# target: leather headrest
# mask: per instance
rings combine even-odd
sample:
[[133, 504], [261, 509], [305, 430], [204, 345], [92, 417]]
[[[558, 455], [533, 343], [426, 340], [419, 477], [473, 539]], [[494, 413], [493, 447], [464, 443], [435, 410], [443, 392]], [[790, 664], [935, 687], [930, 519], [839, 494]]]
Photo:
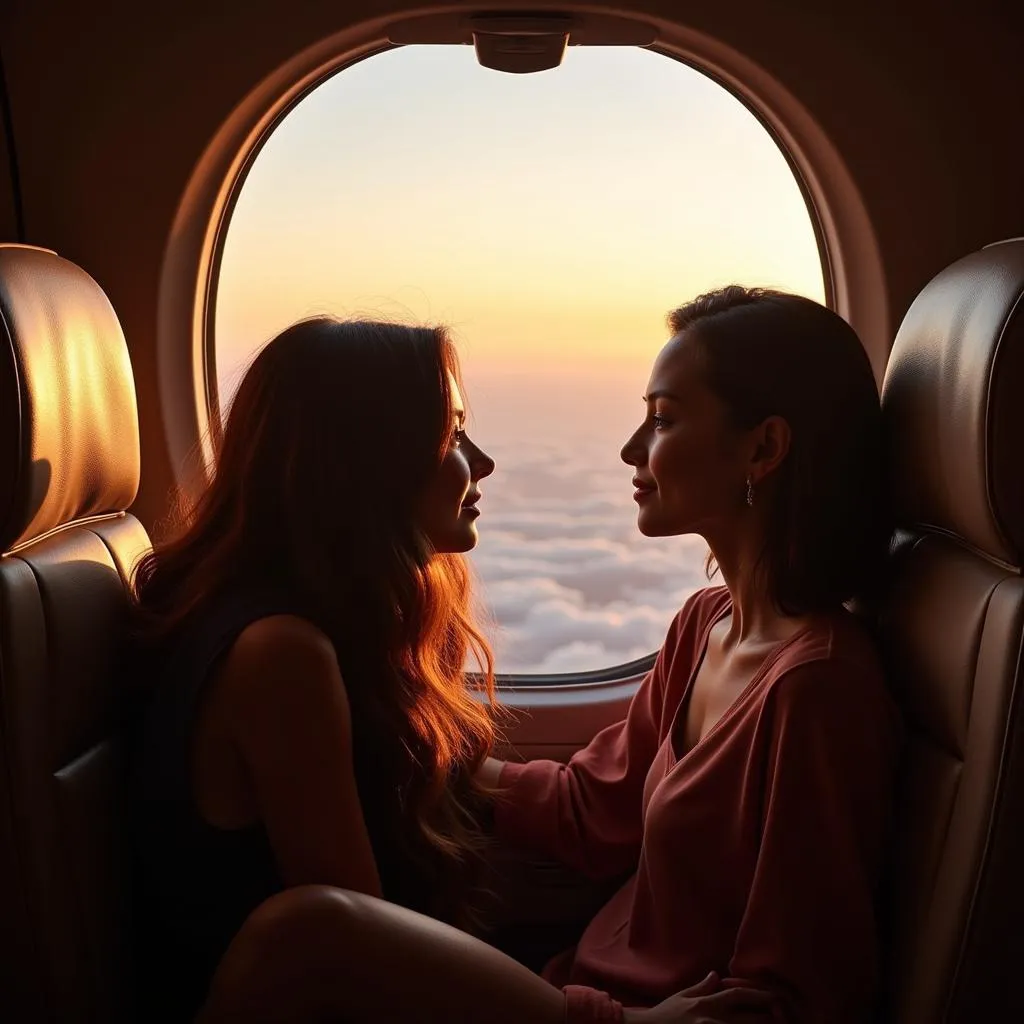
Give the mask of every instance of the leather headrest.
[[898, 332], [884, 379], [882, 401], [889, 432], [899, 526], [928, 528], [952, 534], [984, 554], [1014, 566], [1020, 566], [1024, 542], [1024, 244], [1024, 238], [993, 244], [954, 263], [931, 281], [912, 304]]
[[140, 468], [139, 437], [134, 380], [126, 343], [114, 310], [103, 291], [87, 273], [50, 251], [23, 245], [0, 245], [0, 550], [6, 551], [76, 520], [127, 509], [136, 497]]

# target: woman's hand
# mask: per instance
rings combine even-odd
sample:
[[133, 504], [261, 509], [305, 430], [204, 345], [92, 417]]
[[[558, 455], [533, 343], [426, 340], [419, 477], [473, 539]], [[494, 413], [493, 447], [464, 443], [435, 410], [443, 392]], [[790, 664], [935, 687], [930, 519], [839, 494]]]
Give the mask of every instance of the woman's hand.
[[628, 1009], [624, 1011], [624, 1024], [752, 1024], [759, 1020], [771, 1020], [772, 995], [761, 990], [742, 988], [721, 989], [719, 977], [713, 971], [701, 982], [677, 993], [650, 1009]]
[[495, 790], [499, 789], [499, 780], [501, 772], [504, 767], [505, 762], [491, 757], [487, 757], [476, 774], [476, 778], [481, 784], [490, 789]]

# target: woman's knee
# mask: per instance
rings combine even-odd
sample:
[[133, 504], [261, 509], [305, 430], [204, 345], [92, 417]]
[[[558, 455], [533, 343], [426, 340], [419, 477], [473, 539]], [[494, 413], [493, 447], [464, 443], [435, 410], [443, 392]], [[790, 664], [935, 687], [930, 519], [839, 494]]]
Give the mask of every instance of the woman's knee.
[[227, 949], [211, 983], [207, 1003], [196, 1024], [211, 1024], [232, 1021], [320, 1020], [331, 1008], [327, 982], [343, 971], [347, 948], [354, 939], [353, 932], [360, 910], [357, 894], [325, 886], [304, 886], [284, 891], [268, 899], [250, 915]]
[[358, 914], [357, 895], [340, 889], [319, 885], [307, 885], [286, 890], [271, 897], [253, 911], [240, 932], [250, 932], [254, 942], [279, 947], [281, 943], [297, 943], [301, 945], [328, 937], [336, 938]]

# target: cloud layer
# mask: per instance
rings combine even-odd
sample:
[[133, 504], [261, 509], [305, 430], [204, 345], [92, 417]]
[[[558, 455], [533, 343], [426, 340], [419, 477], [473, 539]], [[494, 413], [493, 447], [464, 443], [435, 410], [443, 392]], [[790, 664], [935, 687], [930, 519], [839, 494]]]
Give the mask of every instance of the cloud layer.
[[472, 558], [480, 583], [480, 597], [492, 620], [498, 671], [510, 673], [565, 673], [607, 668], [658, 650], [670, 621], [687, 596], [707, 583], [703, 567], [706, 547], [700, 537], [646, 539], [637, 531], [629, 468], [606, 456], [609, 445], [560, 446], [549, 442], [492, 445], [499, 469], [483, 486], [485, 496], [480, 524], [481, 541]]

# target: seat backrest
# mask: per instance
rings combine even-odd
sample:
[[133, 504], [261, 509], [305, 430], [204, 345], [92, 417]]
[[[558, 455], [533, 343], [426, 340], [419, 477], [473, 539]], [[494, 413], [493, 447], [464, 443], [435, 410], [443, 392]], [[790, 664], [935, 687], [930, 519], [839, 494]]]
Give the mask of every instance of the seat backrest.
[[135, 498], [139, 476], [139, 438], [135, 391], [128, 351], [115, 313], [100, 287], [77, 266], [48, 251], [27, 246], [0, 245], [0, 854], [0, 1018], [14, 1022], [110, 1022], [128, 1019], [129, 980], [126, 966], [128, 873], [119, 821], [119, 776], [112, 739], [117, 719], [115, 673], [123, 642], [127, 609], [125, 580], [149, 542], [143, 527], [125, 511]]
[[1017, 979], [1024, 968], [1024, 583], [1021, 573], [1024, 525], [1024, 239], [996, 244], [956, 262], [927, 285], [908, 311], [897, 337], [884, 380], [882, 401], [890, 437], [899, 529], [890, 588], [880, 612], [880, 630], [909, 731], [889, 903], [888, 1020], [902, 1024], [966, 1024], [989, 1020], [1024, 1020], [1024, 988]]

